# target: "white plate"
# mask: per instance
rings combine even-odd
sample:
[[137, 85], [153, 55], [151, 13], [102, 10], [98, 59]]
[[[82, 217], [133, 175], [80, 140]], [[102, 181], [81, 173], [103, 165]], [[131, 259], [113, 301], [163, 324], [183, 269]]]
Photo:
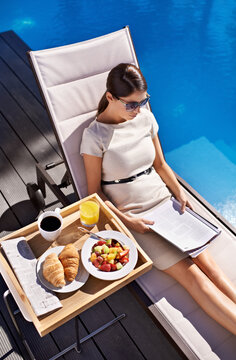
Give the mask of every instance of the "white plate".
[[76, 290], [83, 286], [87, 280], [89, 276], [89, 274], [84, 267], [81, 260], [79, 263], [79, 268], [78, 273], [74, 281], [70, 282], [66, 281], [66, 285], [64, 287], [60, 288], [54, 286], [46, 280], [43, 276], [42, 269], [42, 265], [45, 259], [48, 255], [52, 253], [56, 253], [58, 256], [64, 247], [65, 246], [59, 246], [57, 247], [51, 248], [46, 251], [40, 258], [37, 263], [36, 270], [38, 278], [43, 285], [49, 289], [55, 292], [64, 293], [68, 293]]
[[110, 230], [102, 231], [95, 233], [106, 239], [112, 238], [116, 240], [122, 244], [120, 245], [126, 245], [130, 248], [129, 255], [129, 262], [123, 266], [123, 268], [119, 270], [109, 272], [105, 272], [100, 270], [93, 265], [90, 260], [91, 253], [93, 245], [99, 240], [92, 237], [88, 238], [82, 247], [81, 256], [82, 261], [85, 268], [90, 274], [97, 278], [104, 280], [116, 280], [121, 278], [125, 276], [131, 272], [134, 268], [137, 262], [138, 256], [137, 248], [132, 240], [122, 233], [115, 231]]

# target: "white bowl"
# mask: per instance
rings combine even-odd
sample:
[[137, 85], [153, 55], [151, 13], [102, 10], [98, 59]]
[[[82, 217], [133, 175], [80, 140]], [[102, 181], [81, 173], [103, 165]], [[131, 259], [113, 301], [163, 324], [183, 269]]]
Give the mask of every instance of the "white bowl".
[[123, 266], [123, 268], [119, 270], [107, 272], [102, 271], [95, 267], [90, 260], [93, 245], [99, 240], [92, 237], [88, 238], [85, 242], [82, 248], [81, 255], [81, 259], [83, 264], [85, 268], [90, 274], [99, 279], [106, 280], [116, 280], [121, 278], [125, 276], [131, 272], [134, 268], [137, 262], [138, 256], [137, 248], [132, 240], [124, 234], [117, 231], [110, 230], [101, 231], [96, 233], [105, 239], [111, 238], [117, 240], [122, 245], [128, 246], [129, 250], [129, 262]]

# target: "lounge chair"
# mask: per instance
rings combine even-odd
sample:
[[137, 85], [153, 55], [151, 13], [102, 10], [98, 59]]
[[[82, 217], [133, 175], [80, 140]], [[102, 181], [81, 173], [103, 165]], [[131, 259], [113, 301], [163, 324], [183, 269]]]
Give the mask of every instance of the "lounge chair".
[[[83, 160], [79, 153], [81, 137], [84, 129], [94, 118], [98, 102], [104, 92], [107, 75], [111, 68], [122, 62], [138, 64], [129, 28], [126, 27], [118, 31], [93, 39], [79, 43], [47, 50], [29, 52], [29, 58], [38, 83], [61, 150], [62, 154], [76, 193], [81, 198], [87, 195], [86, 181]], [[150, 272], [139, 278], [138, 283], [152, 301], [150, 308], [152, 312], [189, 359], [221, 359], [234, 360], [236, 355], [236, 338], [206, 315], [184, 289], [172, 279], [154, 267]], [[197, 211], [222, 229], [222, 234], [216, 239], [217, 245], [212, 251], [216, 260], [232, 280], [236, 283], [236, 269], [232, 266], [236, 252], [235, 231], [218, 213], [187, 184], [182, 179], [178, 177], [181, 184], [193, 203]], [[44, 170], [37, 168], [39, 179], [45, 179]], [[35, 186], [38, 192], [43, 191], [41, 182]]]

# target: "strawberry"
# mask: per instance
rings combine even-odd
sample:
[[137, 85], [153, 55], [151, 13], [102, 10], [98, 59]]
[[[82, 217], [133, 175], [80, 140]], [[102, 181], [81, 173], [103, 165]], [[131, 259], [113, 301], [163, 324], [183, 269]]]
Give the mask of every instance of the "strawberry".
[[100, 266], [100, 270], [102, 271], [109, 272], [111, 271], [111, 264], [107, 263], [108, 264], [103, 264]]
[[103, 260], [104, 260], [102, 256], [98, 256], [97, 259], [99, 262], [99, 264], [102, 264]]
[[96, 245], [101, 246], [107, 243], [106, 242], [106, 241], [101, 240], [97, 242]]
[[121, 258], [125, 256], [129, 253], [129, 249], [127, 249], [121, 252], [120, 253], [119, 255], [120, 257]]
[[123, 256], [120, 260], [120, 263], [125, 264], [129, 262], [129, 258], [128, 258], [124, 256], [124, 258]]
[[99, 259], [95, 259], [92, 263], [97, 269], [100, 265], [99, 261], [97, 260]]
[[116, 264], [111, 264], [111, 271], [116, 271], [117, 269]]

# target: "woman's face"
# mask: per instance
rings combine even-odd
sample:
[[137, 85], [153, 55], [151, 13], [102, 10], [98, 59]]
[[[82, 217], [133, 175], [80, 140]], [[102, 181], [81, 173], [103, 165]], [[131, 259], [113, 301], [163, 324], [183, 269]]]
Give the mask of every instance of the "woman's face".
[[126, 97], [119, 97], [119, 99], [113, 96], [112, 97], [113, 101], [111, 103], [113, 107], [113, 109], [120, 118], [124, 121], [130, 120], [136, 117], [136, 116], [140, 111], [140, 106], [139, 106], [134, 109], [130, 111], [126, 111], [126, 104], [135, 103], [139, 103], [146, 99], [147, 97], [147, 92], [145, 91], [135, 91], [130, 95]]

